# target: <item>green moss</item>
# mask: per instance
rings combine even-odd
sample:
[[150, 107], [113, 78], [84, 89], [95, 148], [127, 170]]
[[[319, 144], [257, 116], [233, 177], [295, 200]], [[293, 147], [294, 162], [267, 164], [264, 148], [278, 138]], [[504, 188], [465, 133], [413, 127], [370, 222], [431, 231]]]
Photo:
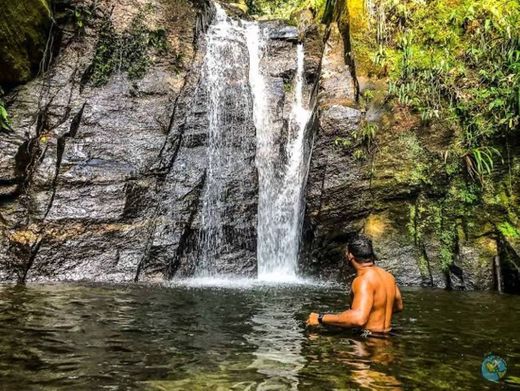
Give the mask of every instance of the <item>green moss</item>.
[[118, 37], [109, 18], [103, 21], [96, 47], [95, 55], [89, 68], [89, 75], [88, 80], [95, 86], [100, 86], [106, 84], [113, 73], [116, 67], [118, 48]]
[[459, 162], [475, 180], [491, 174], [493, 166], [502, 159], [493, 145], [502, 134], [518, 133], [520, 122], [520, 108], [518, 104], [518, 86], [520, 82], [520, 32], [516, 27], [520, 22], [520, 5], [515, 1], [435, 0], [427, 3], [408, 0], [401, 2], [390, 0], [375, 0], [375, 15], [365, 14], [366, 23], [353, 33], [353, 45], [357, 64], [361, 65], [360, 72], [389, 78], [389, 93], [400, 104], [419, 114], [425, 124], [434, 121], [458, 134], [458, 145], [450, 151], [458, 156]]
[[520, 238], [520, 229], [506, 221], [501, 223], [497, 225], [497, 229], [507, 238], [513, 239], [517, 239]]
[[431, 175], [432, 167], [431, 162], [428, 157], [428, 153], [421, 144], [414, 132], [407, 132], [400, 135], [398, 139], [400, 155], [400, 157], [403, 161], [408, 163], [404, 169], [397, 172], [395, 176], [398, 182], [405, 183], [412, 185], [431, 184]]
[[40, 62], [44, 54], [51, 21], [51, 13], [48, 2], [44, 0], [19, 0], [6, 2], [2, 6], [2, 12], [0, 16], [0, 85], [12, 85], [27, 81], [38, 72]]
[[249, 0], [246, 2], [250, 14], [260, 16], [267, 19], [283, 19], [295, 23], [294, 17], [298, 12], [305, 9], [312, 9], [316, 20], [321, 20], [326, 12], [327, 0]]
[[[153, 52], [164, 55], [170, 50], [167, 43], [166, 34], [164, 29], [151, 30], [146, 27], [144, 21], [146, 16], [150, 11], [150, 7], [144, 7], [132, 21], [128, 29], [120, 33], [116, 32], [110, 19], [104, 19], [101, 27], [94, 57], [83, 82], [89, 82], [96, 87], [106, 84], [115, 71], [126, 72], [130, 80], [135, 80], [143, 77], [152, 61], [151, 56]], [[182, 62], [182, 55], [173, 52], [174, 70], [177, 71]]]
[[421, 276], [425, 277], [430, 275], [428, 264], [429, 264], [429, 260], [423, 255], [421, 255], [418, 260], [417, 263]]
[[[426, 239], [427, 241], [436, 240], [439, 244], [439, 266], [441, 270], [447, 271], [449, 267], [454, 261], [456, 256], [457, 250], [458, 237], [457, 228], [459, 224], [456, 217], [449, 213], [449, 204], [444, 200], [434, 200], [423, 197], [419, 197], [415, 206], [410, 209], [410, 220], [407, 226], [408, 231], [418, 248], [424, 248]], [[423, 275], [428, 275], [426, 268], [429, 262], [423, 253], [422, 258], [417, 261]]]
[[438, 233], [440, 237], [440, 241], [441, 245], [439, 253], [440, 259], [440, 263], [441, 269], [445, 271], [448, 270], [449, 266], [452, 265], [456, 257], [457, 252], [456, 250], [458, 237], [457, 232], [454, 228], [457, 227], [450, 227], [441, 225], [442, 229]]

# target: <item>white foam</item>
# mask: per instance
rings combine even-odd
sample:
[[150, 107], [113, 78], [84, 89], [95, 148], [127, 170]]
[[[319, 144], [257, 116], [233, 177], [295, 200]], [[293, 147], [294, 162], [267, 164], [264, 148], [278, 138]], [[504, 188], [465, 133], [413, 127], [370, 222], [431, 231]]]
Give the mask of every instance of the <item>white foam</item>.
[[219, 275], [219, 276], [194, 277], [190, 278], [168, 281], [168, 286], [173, 287], [204, 288], [244, 289], [267, 288], [280, 288], [302, 286], [308, 286], [328, 288], [339, 286], [334, 282], [329, 282], [294, 276], [294, 278], [288, 279], [286, 275], [280, 275], [278, 279], [273, 275], [271, 279], [265, 279], [265, 275], [262, 279], [246, 278], [234, 276]]

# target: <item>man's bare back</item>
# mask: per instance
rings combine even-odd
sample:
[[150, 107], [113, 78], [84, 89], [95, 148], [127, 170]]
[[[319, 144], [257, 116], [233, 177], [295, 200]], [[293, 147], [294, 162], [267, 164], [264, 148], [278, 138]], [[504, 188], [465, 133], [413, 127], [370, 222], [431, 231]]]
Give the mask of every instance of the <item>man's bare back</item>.
[[[374, 265], [373, 267], [367, 268], [357, 277], [353, 283], [353, 287], [357, 285], [356, 280], [365, 280], [373, 292], [373, 301], [372, 308], [369, 314], [367, 323], [361, 328], [376, 332], [389, 332], [391, 329], [391, 321], [394, 310], [402, 310], [402, 303], [400, 291], [396, 284], [395, 279], [392, 275], [381, 268]], [[353, 295], [356, 295], [353, 289]]]
[[341, 313], [335, 314], [326, 314], [310, 313], [307, 324], [311, 326], [321, 324], [345, 327], [361, 328], [370, 332], [385, 333], [391, 331], [392, 313], [402, 311], [403, 305], [401, 294], [392, 275], [374, 264], [374, 258], [371, 241], [364, 236], [360, 236], [354, 241], [350, 243], [346, 253], [346, 258], [355, 269], [357, 275], [352, 284], [352, 295], [351, 308]]

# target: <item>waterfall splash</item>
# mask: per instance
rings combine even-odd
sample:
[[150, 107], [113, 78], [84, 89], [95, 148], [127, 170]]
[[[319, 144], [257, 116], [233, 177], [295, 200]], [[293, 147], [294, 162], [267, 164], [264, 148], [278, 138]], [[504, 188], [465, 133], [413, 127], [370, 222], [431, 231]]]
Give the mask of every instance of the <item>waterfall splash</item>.
[[278, 135], [273, 133], [273, 115], [266, 94], [264, 76], [261, 71], [260, 62], [263, 47], [265, 43], [263, 35], [258, 25], [254, 24], [248, 27], [247, 36], [250, 59], [250, 67], [249, 78], [254, 99], [254, 120], [257, 131], [257, 148], [256, 163], [259, 175], [259, 191], [257, 243], [258, 278], [262, 280], [287, 282], [297, 280], [297, 271], [303, 215], [303, 193], [308, 165], [308, 158], [305, 153], [305, 130], [311, 114], [303, 105], [304, 63], [304, 49], [302, 44], [297, 45], [297, 68], [294, 98], [288, 129], [288, 137], [286, 148], [287, 162], [281, 163], [278, 158], [279, 152]]

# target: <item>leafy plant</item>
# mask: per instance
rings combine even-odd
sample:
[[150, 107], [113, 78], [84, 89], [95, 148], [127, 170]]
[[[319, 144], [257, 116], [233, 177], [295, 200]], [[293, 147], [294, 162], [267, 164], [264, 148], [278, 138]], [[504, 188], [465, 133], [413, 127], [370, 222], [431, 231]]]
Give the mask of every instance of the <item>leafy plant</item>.
[[88, 21], [92, 16], [92, 11], [88, 8], [90, 7], [82, 6], [76, 6], [72, 12], [74, 17], [74, 21], [76, 26], [81, 33], [84, 29]]
[[506, 237], [515, 239], [520, 238], [520, 228], [517, 227], [506, 221], [497, 225], [497, 229]]
[[473, 148], [464, 154], [463, 157], [466, 167], [467, 171], [472, 178], [477, 177], [481, 182], [485, 174], [491, 174], [494, 166], [494, 158], [498, 156], [501, 160], [501, 154], [496, 148], [487, 146], [485, 147], [479, 147]]
[[358, 148], [356, 149], [355, 149], [353, 153], [353, 157], [357, 160], [361, 160], [365, 159], [366, 155], [363, 149]]
[[285, 80], [283, 84], [283, 88], [285, 93], [288, 93], [292, 92], [293, 88], [293, 84], [289, 80]]
[[11, 130], [10, 123], [10, 121], [8, 113], [2, 101], [0, 101], [0, 129], [2, 129]]
[[520, 31], [517, 27], [520, 23], [520, 8], [517, 1], [501, 0], [462, 0], [454, 3], [446, 0], [433, 0], [429, 2], [384, 0], [375, 0], [375, 13], [373, 17], [373, 65], [382, 69], [379, 74], [389, 75], [389, 96], [399, 104], [419, 114], [423, 123], [428, 124], [435, 120], [456, 134], [461, 147], [455, 151], [472, 178], [482, 183], [483, 177], [490, 174], [495, 163], [502, 160], [493, 145], [505, 135], [518, 134], [520, 126]]
[[369, 148], [373, 145], [379, 128], [376, 123], [369, 122], [365, 122], [364, 124], [353, 132], [354, 139], [359, 141], [363, 144], [368, 148]]
[[347, 138], [337, 137], [334, 141], [334, 145], [343, 148], [349, 148], [352, 146], [352, 142], [351, 140]]
[[110, 19], [105, 18], [102, 23], [97, 44], [96, 49], [92, 63], [89, 68], [90, 76], [90, 80], [93, 85], [97, 87], [106, 84], [116, 67], [117, 51], [118, 53], [116, 34]]
[[[6, 110], [4, 101], [0, 98], [0, 130], [11, 130], [11, 125], [8, 112]], [[3, 91], [1, 87], [0, 86], [0, 97], [3, 93]]]

